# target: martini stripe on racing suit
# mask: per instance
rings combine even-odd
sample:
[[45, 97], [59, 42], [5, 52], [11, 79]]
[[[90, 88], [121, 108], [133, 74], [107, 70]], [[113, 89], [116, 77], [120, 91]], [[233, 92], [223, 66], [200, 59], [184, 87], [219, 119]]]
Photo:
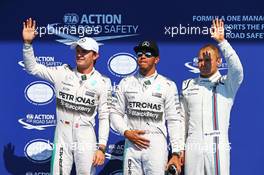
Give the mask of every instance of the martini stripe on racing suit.
[[[228, 71], [227, 75], [222, 76], [219, 71], [218, 71], [209, 78], [204, 78], [200, 77], [192, 79], [185, 80], [182, 85], [182, 91], [180, 100], [185, 118], [186, 128], [185, 161], [185, 174], [188, 175], [221, 174], [230, 175], [230, 148], [228, 136], [228, 132], [231, 110], [237, 91], [243, 80], [243, 69], [238, 56], [234, 50], [228, 42], [225, 40], [218, 45], [228, 65]], [[213, 109], [210, 108], [211, 105]]]

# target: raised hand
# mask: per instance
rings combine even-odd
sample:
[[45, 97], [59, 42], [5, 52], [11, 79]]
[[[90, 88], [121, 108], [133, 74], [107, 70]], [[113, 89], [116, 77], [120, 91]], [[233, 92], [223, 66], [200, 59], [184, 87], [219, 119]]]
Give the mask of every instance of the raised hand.
[[36, 28], [36, 21], [31, 19], [30, 17], [29, 19], [28, 19], [24, 22], [23, 23], [23, 30], [22, 34], [24, 42], [24, 43], [31, 44], [33, 40], [37, 34], [36, 30], [35, 32]]
[[214, 21], [213, 19], [212, 26], [212, 27], [210, 31], [211, 33], [211, 37], [217, 41], [218, 43], [222, 42], [225, 38], [224, 37], [224, 23], [221, 19], [219, 20], [220, 19], [215, 19]]
[[207, 51], [202, 53], [203, 57], [203, 60], [206, 61], [211, 61], [211, 53]]

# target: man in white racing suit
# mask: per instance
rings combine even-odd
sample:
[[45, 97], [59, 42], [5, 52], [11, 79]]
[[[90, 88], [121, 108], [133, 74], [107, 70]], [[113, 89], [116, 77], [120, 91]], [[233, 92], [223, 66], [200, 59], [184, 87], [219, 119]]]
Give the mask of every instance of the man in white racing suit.
[[[111, 84], [110, 79], [102, 75], [94, 69], [94, 63], [98, 57], [98, 53], [99, 49], [98, 44], [94, 39], [86, 37], [79, 40], [71, 46], [76, 49], [76, 61], [77, 67], [73, 70], [66, 64], [61, 66], [53, 67], [47, 67], [36, 62], [32, 46], [32, 42], [36, 35], [35, 29], [37, 23], [30, 18], [24, 22], [23, 33], [24, 46], [23, 49], [24, 62], [27, 72], [53, 83], [55, 87], [56, 99], [57, 124], [55, 134], [51, 170], [51, 174], [58, 175], [70, 175], [73, 162], [75, 162], [77, 174], [85, 174], [86, 175], [95, 173], [95, 166], [103, 164], [105, 159], [104, 153], [108, 138], [109, 130], [109, 118], [111, 99]], [[95, 119], [98, 109], [99, 116], [99, 139], [98, 146], [94, 129]]]
[[224, 23], [220, 20], [217, 19], [213, 21], [211, 36], [219, 43], [218, 45], [228, 65], [228, 71], [227, 75], [222, 76], [217, 68], [221, 63], [220, 53], [217, 47], [211, 44], [206, 45], [200, 49], [198, 56], [198, 65], [200, 72], [200, 77], [193, 79], [184, 80], [182, 87], [182, 95], [180, 99], [185, 114], [186, 124], [186, 135], [185, 160], [185, 175], [230, 175], [230, 148], [228, 136], [228, 132], [230, 116], [230, 112], [233, 104], [236, 93], [243, 79], [243, 69], [238, 56], [231, 46], [224, 38]]
[[180, 114], [180, 106], [178, 96], [177, 88], [174, 82], [157, 73], [156, 66], [159, 60], [159, 50], [157, 44], [153, 41], [142, 41], [134, 49], [138, 58], [138, 63], [140, 70], [137, 75], [130, 76], [123, 78], [117, 87], [113, 99], [113, 106], [110, 115], [110, 120], [113, 127], [115, 129], [126, 138], [124, 154], [124, 160], [123, 175], [163, 175], [166, 168], [168, 154], [167, 149], [167, 129], [165, 123], [167, 121], [168, 130], [173, 153], [174, 153], [170, 162], [176, 164], [179, 171], [181, 167], [181, 163], [179, 155], [184, 147], [184, 119]]

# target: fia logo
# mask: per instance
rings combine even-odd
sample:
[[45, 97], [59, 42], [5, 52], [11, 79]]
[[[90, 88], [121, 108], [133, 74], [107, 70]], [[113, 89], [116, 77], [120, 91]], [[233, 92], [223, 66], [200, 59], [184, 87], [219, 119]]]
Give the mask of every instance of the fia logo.
[[63, 18], [64, 23], [67, 24], [77, 24], [79, 21], [79, 16], [75, 13], [66, 13]]

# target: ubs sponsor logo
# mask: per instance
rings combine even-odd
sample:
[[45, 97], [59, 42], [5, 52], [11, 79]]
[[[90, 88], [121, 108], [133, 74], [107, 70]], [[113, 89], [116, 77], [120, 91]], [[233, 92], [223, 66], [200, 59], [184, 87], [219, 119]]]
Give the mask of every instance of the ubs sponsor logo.
[[45, 105], [52, 102], [55, 96], [55, 92], [53, 86], [46, 82], [42, 81], [34, 81], [27, 86], [24, 91], [25, 99], [26, 97], [27, 101], [35, 105]]
[[49, 140], [39, 139], [34, 139], [36, 140], [32, 140], [27, 143], [24, 148], [24, 153], [27, 158], [31, 161], [35, 163], [44, 163], [48, 161], [49, 161], [52, 155], [53, 146], [52, 143], [49, 142]]
[[119, 77], [123, 77], [134, 74], [138, 69], [137, 60], [138, 59], [131, 54], [127, 53], [118, 53], [114, 55], [108, 60], [107, 66], [108, 64], [108, 70], [114, 75]]

